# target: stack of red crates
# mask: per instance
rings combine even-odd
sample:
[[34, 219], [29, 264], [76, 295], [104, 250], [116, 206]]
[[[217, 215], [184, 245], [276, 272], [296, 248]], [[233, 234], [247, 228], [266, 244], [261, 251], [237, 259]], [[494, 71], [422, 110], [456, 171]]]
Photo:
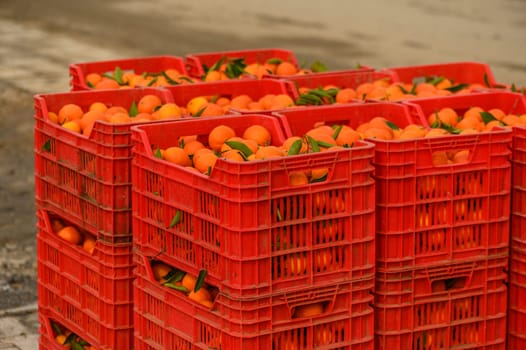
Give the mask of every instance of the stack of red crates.
[[[524, 296], [526, 295], [526, 233], [525, 229], [526, 225], [526, 127], [515, 127], [513, 131], [512, 162], [513, 166], [512, 187], [511, 238], [509, 292], [508, 345], [510, 349], [526, 347], [526, 305]], [[526, 97], [522, 106], [522, 112], [526, 114]]]
[[[57, 113], [61, 107], [69, 103], [76, 104], [86, 111], [93, 102], [101, 102], [109, 106], [130, 106], [146, 94], [156, 94], [164, 102], [171, 102], [170, 92], [153, 89], [128, 90], [86, 91], [35, 95], [34, 153], [35, 159], [35, 190], [38, 222], [37, 249], [40, 334], [40, 345], [42, 349], [62, 349], [55, 339], [58, 334], [58, 328], [71, 331], [98, 349], [131, 349], [133, 342], [133, 309], [132, 284], [133, 274], [131, 212], [131, 145], [130, 124], [111, 124], [104, 122], [96, 122], [91, 135], [87, 137], [64, 128], [49, 119], [49, 112]], [[59, 237], [54, 223], [59, 221], [65, 226], [74, 226], [84, 237], [91, 236], [96, 240], [95, 247], [92, 253]]]
[[[376, 236], [375, 337], [376, 349], [427, 349], [460, 346], [505, 348], [507, 288], [505, 284], [508, 253], [510, 186], [511, 167], [508, 160], [511, 131], [502, 130], [474, 135], [453, 136], [437, 138], [393, 141], [371, 140], [375, 145], [374, 174], [376, 185]], [[301, 134], [320, 121], [328, 125], [350, 125], [353, 129], [375, 117], [384, 117], [401, 128], [413, 123], [426, 125], [422, 111], [414, 112], [415, 107], [403, 104], [367, 103], [342, 106], [326, 106], [314, 108], [283, 111], [278, 114], [289, 134]], [[468, 163], [455, 165], [434, 166], [432, 162], [433, 152], [469, 149], [471, 155]]]
[[[229, 126], [240, 135], [248, 125], [259, 124], [270, 130], [273, 144], [280, 144], [286, 139], [276, 118], [260, 115], [243, 115], [174, 122], [161, 125], [145, 125], [132, 128], [135, 142], [133, 166], [133, 218], [136, 268], [136, 279], [134, 283], [135, 349], [164, 349], [169, 348], [192, 349], [309, 349], [314, 348], [373, 349], [374, 323], [371, 305], [374, 282], [374, 184], [371, 177], [372, 144], [360, 142], [351, 149], [250, 162], [243, 164], [219, 159], [209, 177], [156, 158], [154, 149], [172, 146], [181, 136], [196, 135], [205, 142], [209, 131], [221, 124]], [[202, 270], [207, 270], [205, 283], [216, 291], [212, 305], [208, 307], [189, 299], [185, 294], [162, 285], [154, 279], [151, 264], [159, 261], [195, 276]], [[289, 184], [289, 174], [296, 171], [308, 171], [316, 168], [329, 169], [327, 181], [294, 187]], [[306, 309], [319, 310], [308, 315], [302, 312]]]

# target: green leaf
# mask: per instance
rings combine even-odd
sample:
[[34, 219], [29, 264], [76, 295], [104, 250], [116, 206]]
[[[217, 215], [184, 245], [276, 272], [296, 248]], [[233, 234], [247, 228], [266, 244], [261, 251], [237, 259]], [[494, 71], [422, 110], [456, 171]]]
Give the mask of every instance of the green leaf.
[[405, 94], [410, 94], [410, 92], [405, 89], [404, 86], [403, 86], [400, 84], [397, 85], [401, 91]]
[[278, 65], [283, 62], [283, 60], [279, 58], [271, 58], [266, 61], [267, 64]]
[[337, 125], [333, 127], [334, 131], [333, 135], [333, 139], [337, 139], [343, 127], [343, 125]]
[[167, 75], [165, 71], [162, 71], [162, 75], [170, 85], [178, 85], [180, 84], [176, 81], [172, 79]]
[[514, 83], [512, 83], [511, 88], [512, 93], [513, 92], [517, 92], [517, 89]]
[[432, 128], [439, 128], [440, 126], [440, 124], [439, 119], [437, 119], [429, 126]]
[[202, 68], [205, 73], [205, 76], [207, 72], [208, 73], [210, 69], [206, 64], [202, 64]]
[[129, 115], [130, 117], [134, 117], [138, 114], [138, 110], [137, 105], [135, 101], [133, 101], [131, 106], [129, 110]]
[[203, 270], [200, 270], [198, 275], [196, 283], [194, 288], [194, 292], [197, 292], [203, 286], [205, 279], [207, 275], [207, 270]]
[[75, 341], [75, 338], [78, 336], [74, 333], [70, 333], [66, 338], [64, 342], [64, 344], [69, 344]]
[[156, 77], [150, 81], [147, 85], [148, 87], [152, 86], [157, 82], [158, 78], [159, 77]]
[[180, 148], [184, 148], [185, 146], [185, 139], [183, 138], [181, 138], [179, 146]]
[[221, 65], [222, 65], [226, 58], [226, 56], [223, 56], [217, 61], [207, 70], [204, 71], [207, 73], [209, 73], [207, 72], [218, 70]]
[[328, 176], [328, 173], [323, 176], [319, 178], [313, 179], [310, 180], [310, 183], [315, 183], [327, 181], [326, 180]]
[[323, 98], [325, 98], [329, 100], [331, 104], [335, 102], [334, 98], [329, 92], [324, 90], [320, 88], [317, 89], [313, 89], [308, 92], [308, 94], [316, 96], [320, 98], [320, 102], [321, 100], [323, 103]]
[[179, 79], [184, 80], [191, 83], [195, 82], [190, 78], [185, 76], [179, 76]]
[[185, 287], [181, 285], [176, 285], [172, 283], [166, 283], [162, 285], [168, 287], [170, 287], [169, 288], [186, 293], [187, 293], [191, 292]]
[[336, 97], [336, 96], [340, 90], [341, 89], [336, 88], [332, 88], [324, 91], [330, 95], [330, 96], [335, 97]]
[[182, 280], [185, 274], [185, 272], [177, 269], [173, 269], [165, 276], [159, 276], [165, 280], [166, 281], [161, 284], [165, 285], [163, 284], [178, 282]]
[[148, 72], [144, 72], [141, 74], [142, 78], [146, 78], [148, 76]]
[[304, 142], [300, 139], [299, 139], [295, 141], [294, 141], [290, 147], [287, 154], [288, 156], [297, 155], [300, 151], [302, 147], [303, 143]]
[[247, 157], [253, 154], [252, 150], [246, 145], [244, 143], [236, 141], [225, 141], [225, 143], [233, 149], [241, 151], [245, 157]]
[[465, 88], [469, 86], [469, 84], [458, 84], [444, 89], [447, 90], [453, 93], [460, 91]]
[[362, 67], [361, 63], [357, 62], [359, 63], [356, 63], [355, 68], [357, 69], [361, 69]]
[[320, 152], [320, 149], [318, 144], [311, 136], [307, 135], [307, 139], [309, 144], [310, 145], [313, 152]]
[[213, 167], [209, 166], [205, 174], [205, 175], [210, 176], [212, 169], [212, 168]]
[[400, 130], [400, 129], [397, 125], [392, 122], [388, 120], [386, 120], [386, 125], [392, 129], [395, 130]]
[[56, 335], [62, 335], [63, 333], [61, 329], [58, 325], [58, 324], [52, 321], [50, 322], [53, 330]]
[[214, 94], [210, 100], [211, 103], [215, 103], [220, 96], [217, 94], [215, 94], [215, 96]]
[[160, 148], [157, 148], [154, 152], [154, 156], [157, 158], [162, 159], [163, 157], [162, 158], [162, 153]]
[[435, 86], [440, 83], [446, 79], [444, 76], [434, 76], [436, 77], [431, 77], [429, 81], [428, 79], [428, 83]]
[[439, 127], [440, 128], [441, 128], [448, 131], [449, 133], [454, 134], [459, 134], [463, 131], [460, 129], [455, 128], [448, 124], [442, 123], [441, 123]]
[[318, 61], [314, 61], [316, 62], [313, 62], [310, 68], [313, 72], [317, 73], [321, 72], [325, 72], [328, 70], [326, 66], [322, 62]]
[[489, 78], [487, 74], [488, 73], [484, 73], [484, 78], [483, 76], [484, 82], [486, 86], [491, 88], [492, 87], [490, 83], [489, 82]]
[[206, 109], [206, 105], [205, 107], [203, 107], [199, 110], [197, 110], [199, 111], [192, 116], [194, 117], [200, 117]]
[[322, 141], [316, 140], [316, 142], [320, 147], [329, 148], [334, 147], [334, 145], [333, 144]]
[[484, 112], [480, 112], [480, 114], [484, 123], [484, 124], [488, 124], [489, 122], [494, 120], [498, 120], [498, 119], [494, 117], [491, 113], [483, 111]]
[[182, 211], [178, 210], [177, 211], [173, 218], [172, 219], [171, 224], [170, 222], [169, 228], [173, 228], [175, 226], [180, 223], [181, 219], [181, 212]]
[[116, 81], [115, 77], [111, 74], [109, 73], [103, 73], [102, 76], [107, 78], [110, 79], [114, 80]]
[[417, 94], [416, 93], [417, 84], [413, 84], [411, 90], [410, 89], [409, 94], [413, 95]]
[[123, 73], [120, 67], [118, 65], [115, 69], [114, 74], [115, 79], [119, 85], [124, 85], [124, 83], [122, 79], [123, 75]]
[[95, 87], [91, 82], [87, 81], [86, 82], [87, 86], [90, 88], [94, 88]]
[[71, 343], [72, 347], [71, 345], [71, 350], [84, 350], [83, 346], [77, 342], [76, 341], [72, 341]]
[[51, 150], [51, 140], [49, 139], [41, 146], [42, 150], [46, 152], [50, 152]]
[[277, 221], [280, 222], [283, 220], [281, 212], [279, 208], [278, 207], [276, 213], [277, 217]]

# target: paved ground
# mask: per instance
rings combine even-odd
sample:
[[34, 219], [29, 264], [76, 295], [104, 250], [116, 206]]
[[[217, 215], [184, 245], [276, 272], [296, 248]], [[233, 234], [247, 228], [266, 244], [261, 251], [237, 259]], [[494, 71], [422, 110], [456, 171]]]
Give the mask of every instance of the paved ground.
[[292, 49], [301, 61], [311, 62], [320, 58], [329, 68], [340, 69], [360, 63], [379, 68], [391, 66], [452, 61], [482, 61], [490, 65], [498, 81], [526, 85], [526, 46], [520, 44], [526, 42], [526, 0], [479, 0], [451, 1], [382, 0], [362, 2], [341, 0], [304, 6], [299, 0], [288, 1], [272, 0], [247, 2], [238, 0], [227, 1], [203, 0], [196, 2], [173, 0], [132, 1], [2, 0], [0, 4], [0, 349], [37, 349], [35, 229], [32, 141], [33, 113], [32, 98], [34, 94], [69, 90], [67, 67], [68, 63], [163, 54], [183, 55], [187, 53], [265, 47], [280, 47]]

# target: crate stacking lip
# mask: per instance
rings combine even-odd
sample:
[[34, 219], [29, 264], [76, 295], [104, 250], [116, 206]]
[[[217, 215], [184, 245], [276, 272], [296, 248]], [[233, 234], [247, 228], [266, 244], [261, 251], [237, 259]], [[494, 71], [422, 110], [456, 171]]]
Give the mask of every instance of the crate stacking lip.
[[[510, 165], [508, 160], [509, 152], [508, 145], [511, 140], [511, 130], [500, 130], [472, 135], [460, 135], [410, 140], [399, 140], [389, 141], [373, 139], [367, 140], [375, 144], [374, 175], [376, 186], [376, 265], [382, 268], [395, 268], [423, 266], [439, 261], [449, 262], [470, 257], [486, 256], [508, 250], [509, 244]], [[328, 125], [348, 125], [355, 129], [361, 124], [375, 117], [384, 117], [401, 128], [413, 123], [426, 125], [420, 114], [412, 114], [409, 105], [392, 103], [362, 103], [336, 106], [324, 106], [283, 111], [274, 114], [281, 120], [287, 135], [301, 134], [313, 127], [316, 122], [324, 122]], [[471, 159], [466, 163], [434, 167], [432, 160], [433, 153], [460, 150], [469, 149]]]
[[41, 329], [55, 340], [49, 324], [49, 319], [55, 320], [93, 345], [97, 348], [129, 348], [132, 342], [133, 330], [133, 298], [132, 294], [133, 266], [132, 247], [131, 243], [121, 244], [109, 244], [102, 240], [97, 240], [92, 254], [61, 238], [53, 232], [51, 218], [61, 218], [67, 226], [72, 223], [65, 217], [61, 217], [37, 207], [37, 271], [38, 275], [39, 313], [41, 317]]
[[39, 204], [69, 217], [78, 226], [97, 231], [109, 242], [131, 241], [131, 166], [132, 148], [130, 127], [135, 124], [113, 124], [97, 121], [89, 138], [66, 129], [48, 119], [49, 112], [57, 112], [64, 104], [73, 103], [78, 105], [86, 111], [93, 102], [101, 102], [111, 106], [129, 106], [147, 94], [157, 95], [165, 103], [172, 102], [171, 94], [165, 90], [148, 88], [140, 89], [133, 89], [109, 91], [83, 91], [63, 93], [35, 95], [34, 100], [35, 115], [34, 140], [35, 170], [35, 191], [36, 199]]
[[255, 63], [260, 63], [262, 64], [269, 59], [275, 58], [287, 61], [298, 67], [297, 59], [294, 53], [289, 50], [278, 48], [260, 48], [258, 49], [252, 49], [233, 51], [207, 52], [195, 53], [186, 55], [186, 64], [187, 70], [192, 77], [199, 78], [203, 77], [205, 74], [204, 65], [210, 68], [217, 62], [224, 57], [231, 58], [245, 58], [245, 62], [248, 64]]
[[421, 349], [462, 347], [471, 349], [486, 347], [505, 349], [507, 307], [507, 286], [506, 288], [508, 257], [506, 253], [488, 258], [467, 259], [462, 262], [447, 265], [437, 264], [428, 268], [422, 267], [397, 271], [377, 270], [375, 292], [375, 329], [376, 349]]
[[108, 72], [113, 72], [118, 66], [122, 71], [133, 70], [135, 74], [150, 73], [157, 73], [167, 69], [175, 69], [184, 75], [188, 75], [184, 58], [176, 56], [164, 55], [159, 56], [155, 56], [139, 57], [86, 62], [73, 63], [69, 65], [70, 83], [72, 91], [91, 90], [86, 81], [86, 76], [91, 73], [95, 73], [102, 74]]
[[[283, 348], [285, 344], [294, 348], [313, 348], [317, 346], [338, 346], [338, 348], [354, 345], [371, 349], [374, 331], [371, 306], [374, 277], [373, 267], [370, 269], [368, 278], [357, 281], [350, 281], [339, 284], [307, 288], [293, 292], [238, 299], [219, 291], [210, 309], [190, 299], [185, 295], [160, 284], [154, 279], [148, 257], [135, 253], [136, 265], [134, 287], [135, 344], [147, 344], [153, 349], [173, 348], [175, 343], [184, 344], [183, 349], [191, 349], [215, 347], [229, 349], [258, 349]], [[295, 309], [315, 304], [323, 305], [323, 313], [314, 315], [296, 315]]]
[[[282, 144], [284, 137], [277, 119], [269, 116], [245, 115], [165, 123], [161, 129], [149, 124], [133, 128], [135, 144], [133, 166], [133, 219], [137, 234], [133, 237], [135, 244], [143, 254], [158, 256], [169, 264], [180, 263], [185, 271], [197, 274], [200, 269], [206, 269], [211, 282], [219, 286], [231, 295], [244, 296], [274, 293], [281, 290], [300, 289], [313, 284], [322, 285], [360, 278], [374, 263], [374, 185], [371, 176], [372, 144], [358, 141], [354, 148], [240, 163], [219, 159], [209, 177], [154, 158], [152, 149], [167, 147], [180, 136], [187, 134], [205, 136], [216, 126], [223, 124], [231, 127], [240, 135], [248, 125], [258, 124], [264, 126], [271, 132], [273, 144]], [[299, 186], [289, 185], [289, 173], [308, 170], [327, 169], [328, 175], [325, 181]], [[175, 226], [171, 224], [176, 214], [180, 218]]]
[[450, 62], [430, 64], [405, 66], [390, 67], [380, 70], [394, 74], [398, 82], [412, 83], [416, 80], [429, 77], [445, 77], [457, 84], [478, 84], [482, 88], [494, 88], [505, 86], [496, 82], [493, 74], [488, 64], [477, 62], [467, 62]]
[[[298, 97], [294, 90], [290, 85], [291, 83], [285, 80], [269, 79], [260, 80], [248, 79], [241, 79], [239, 80], [228, 80], [213, 82], [173, 86], [165, 87], [172, 95], [175, 103], [179, 106], [186, 106], [191, 99], [200, 96], [209, 96], [226, 97], [230, 99], [242, 95], [247, 95], [255, 101], [268, 94], [286, 94], [294, 100]], [[268, 114], [276, 110], [245, 110], [234, 108], [230, 108], [228, 112], [235, 114]]]

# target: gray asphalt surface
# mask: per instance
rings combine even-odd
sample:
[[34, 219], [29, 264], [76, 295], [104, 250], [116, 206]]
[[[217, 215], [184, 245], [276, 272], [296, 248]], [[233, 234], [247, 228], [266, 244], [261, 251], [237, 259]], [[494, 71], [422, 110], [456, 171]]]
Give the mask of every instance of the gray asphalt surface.
[[[293, 50], [301, 62], [323, 61], [330, 69], [344, 69], [359, 63], [379, 68], [391, 66], [456, 61], [481, 61], [490, 65], [498, 81], [526, 85], [526, 20], [526, 0], [417, 1], [413, 0], [353, 2], [344, 0], [304, 4], [299, 1], [217, 1], [207, 0], [192, 2], [163, 0], [141, 1], [98, 0], [84, 1], [50, 0], [45, 1], [23, 0], [0, 0], [0, 310], [36, 302], [35, 221], [33, 166], [33, 94], [68, 90], [68, 63], [165, 54], [184, 56], [189, 53], [269, 47], [279, 47]], [[29, 331], [37, 331], [34, 321]]]

